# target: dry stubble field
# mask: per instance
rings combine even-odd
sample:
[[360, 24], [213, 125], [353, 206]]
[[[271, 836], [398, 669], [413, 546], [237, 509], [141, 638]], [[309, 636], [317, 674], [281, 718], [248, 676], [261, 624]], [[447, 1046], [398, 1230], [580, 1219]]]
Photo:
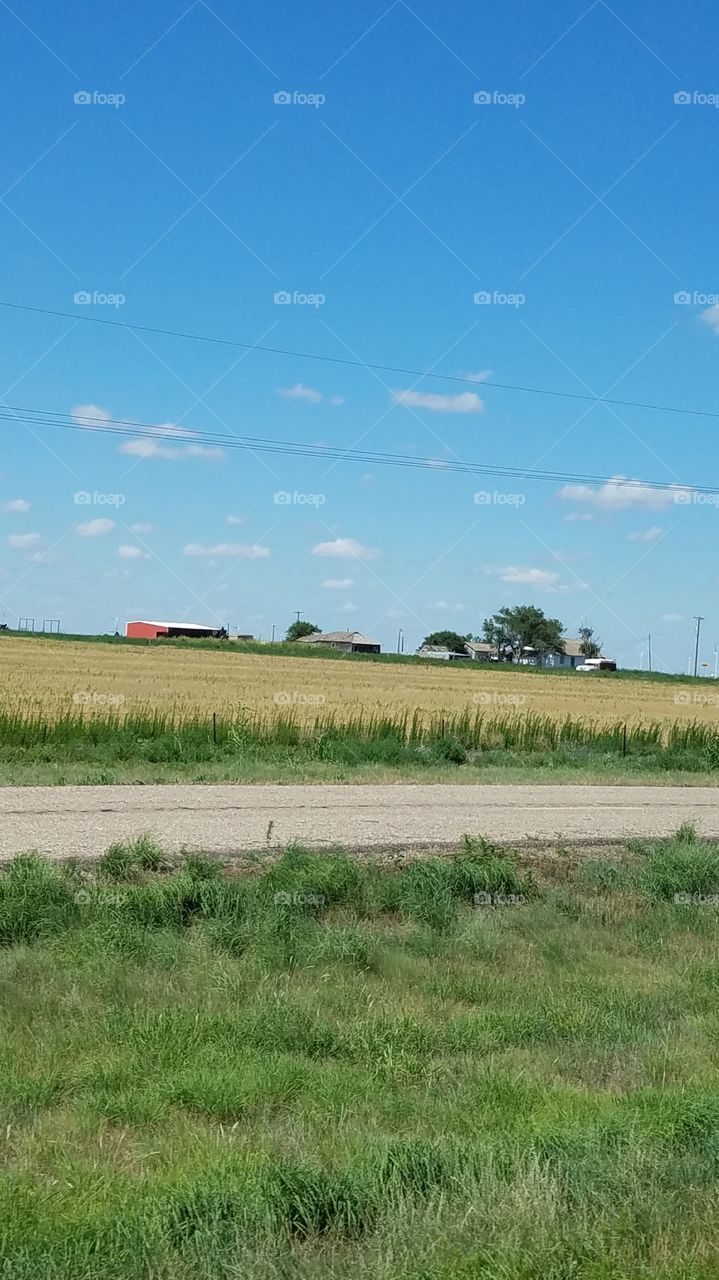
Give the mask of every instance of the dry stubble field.
[[571, 673], [555, 674], [494, 667], [365, 663], [245, 653], [229, 648], [225, 651], [155, 646], [145, 647], [8, 637], [0, 640], [0, 658], [3, 672], [0, 713], [35, 712], [48, 721], [79, 710], [88, 717], [114, 710], [121, 715], [150, 710], [185, 715], [233, 715], [245, 710], [271, 719], [290, 711], [301, 721], [311, 721], [324, 712], [343, 720], [361, 712], [391, 715], [416, 709], [429, 714], [456, 713], [466, 709], [588, 718], [631, 724], [696, 720], [715, 724], [718, 716], [711, 684], [706, 695], [696, 694], [697, 684], [609, 678]]

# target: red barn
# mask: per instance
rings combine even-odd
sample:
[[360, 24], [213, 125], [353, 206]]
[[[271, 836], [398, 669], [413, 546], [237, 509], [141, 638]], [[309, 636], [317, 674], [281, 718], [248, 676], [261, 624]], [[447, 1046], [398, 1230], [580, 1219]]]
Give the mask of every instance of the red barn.
[[189, 638], [226, 638], [227, 632], [225, 628], [219, 628], [208, 625], [181, 622], [175, 623], [167, 622], [131, 621], [126, 624], [126, 637], [131, 638], [139, 638], [152, 639], [184, 637]]

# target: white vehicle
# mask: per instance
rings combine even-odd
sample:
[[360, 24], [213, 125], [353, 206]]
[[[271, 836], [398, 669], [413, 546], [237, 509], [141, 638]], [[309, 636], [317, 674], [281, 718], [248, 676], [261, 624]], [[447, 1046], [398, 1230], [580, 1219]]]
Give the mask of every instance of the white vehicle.
[[578, 665], [575, 669], [577, 672], [588, 673], [599, 671], [616, 671], [617, 667], [615, 662], [604, 658], [599, 657], [595, 658], [587, 658], [584, 663]]

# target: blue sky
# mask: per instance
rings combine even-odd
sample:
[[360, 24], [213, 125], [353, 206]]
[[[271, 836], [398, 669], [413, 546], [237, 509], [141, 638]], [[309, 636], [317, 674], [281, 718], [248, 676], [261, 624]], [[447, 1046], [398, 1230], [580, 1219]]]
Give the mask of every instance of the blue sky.
[[[719, 271], [716, 260], [717, 13], [710, 5], [690, 5], [677, 24], [676, 5], [576, 0], [436, 4], [426, 0], [238, 6], [227, 0], [0, 4], [0, 31], [8, 69], [0, 88], [6, 128], [3, 139], [1, 300], [67, 312], [69, 320], [2, 308], [2, 404], [76, 416], [79, 431], [27, 425], [7, 415], [0, 475], [0, 611], [13, 626], [19, 616], [60, 618], [64, 630], [103, 631], [134, 617], [212, 620], [263, 636], [282, 632], [298, 610], [324, 628], [360, 627], [393, 649], [401, 626], [408, 650], [440, 626], [477, 633], [484, 617], [506, 604], [532, 602], [563, 620], [569, 635], [587, 620], [622, 665], [639, 666], [652, 631], [655, 666], [686, 671], [695, 613], [704, 614], [701, 658], [712, 666], [718, 630], [715, 505], [690, 487], [714, 482], [716, 424], [709, 419], [493, 389], [493, 382], [711, 410], [716, 408]], [[209, 432], [432, 458], [428, 471], [220, 449], [201, 440]], [[477, 379], [462, 385], [87, 324], [87, 316]], [[445, 463], [456, 461], [668, 483], [675, 491], [454, 475]], [[119, 437], [104, 429], [111, 418], [157, 426], [154, 436]]]

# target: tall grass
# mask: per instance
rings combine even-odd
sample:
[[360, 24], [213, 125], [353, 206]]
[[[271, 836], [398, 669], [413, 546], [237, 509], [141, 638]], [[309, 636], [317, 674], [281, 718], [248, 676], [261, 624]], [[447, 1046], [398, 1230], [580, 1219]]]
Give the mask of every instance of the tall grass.
[[238, 877], [197, 853], [173, 863], [148, 839], [121, 846], [91, 867], [20, 858], [0, 872], [0, 1272], [4, 1280], [236, 1280], [475, 1280], [566, 1280], [711, 1280], [718, 1274], [719, 1108], [716, 1089], [719, 911], [710, 904], [675, 904], [675, 892], [719, 885], [719, 846], [703, 843], [688, 829], [618, 859], [612, 875], [576, 873], [555, 858], [536, 867], [481, 840], [466, 840], [454, 856], [393, 868], [294, 848], [256, 873]]
[[345, 717], [334, 711], [318, 713], [312, 720], [291, 710], [272, 713], [238, 711], [235, 716], [189, 714], [178, 706], [160, 710], [153, 706], [126, 714], [106, 709], [88, 716], [76, 707], [51, 720], [40, 703], [0, 712], [0, 747], [5, 759], [61, 760], [86, 759], [169, 761], [193, 761], [294, 752], [305, 758], [359, 762], [434, 764], [444, 762], [461, 764], [508, 753], [521, 757], [536, 755], [556, 756], [568, 763], [593, 757], [642, 757], [663, 768], [719, 769], [719, 725], [695, 721], [678, 724], [605, 722], [592, 718], [556, 717], [535, 712], [464, 710], [449, 714], [413, 712], [386, 714], [364, 711]]

